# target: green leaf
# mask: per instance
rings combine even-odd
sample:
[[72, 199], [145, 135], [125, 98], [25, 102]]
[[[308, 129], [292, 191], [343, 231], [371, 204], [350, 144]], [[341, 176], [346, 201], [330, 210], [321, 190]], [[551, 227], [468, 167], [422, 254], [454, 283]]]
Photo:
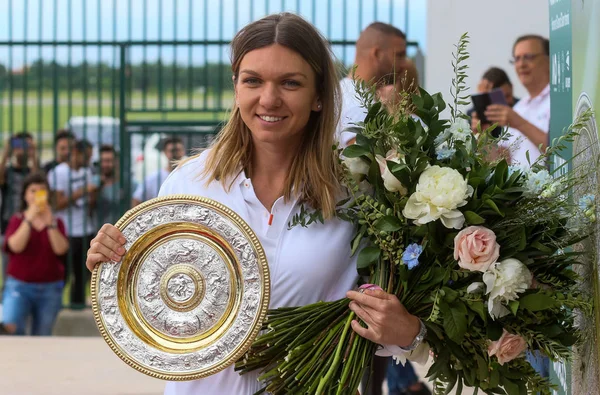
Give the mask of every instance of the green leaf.
[[401, 229], [402, 225], [401, 221], [395, 216], [386, 216], [382, 217], [375, 221], [374, 225], [376, 229], [381, 231], [388, 232], [393, 232]]
[[531, 243], [531, 246], [542, 252], [549, 254], [551, 254], [555, 251], [552, 248], [548, 247], [537, 241], [535, 241]]
[[443, 326], [448, 335], [448, 337], [457, 343], [461, 345], [467, 328], [467, 313], [465, 305], [461, 301], [456, 301], [452, 304], [449, 304], [443, 301], [439, 304], [443, 315]]
[[343, 155], [349, 158], [354, 158], [370, 154], [370, 151], [365, 147], [355, 144], [349, 146], [343, 150]]
[[368, 138], [360, 133], [362, 130], [362, 128], [358, 128], [358, 131], [354, 133], [356, 133], [356, 145], [363, 146], [371, 146], [373, 145], [371, 139]]
[[378, 247], [366, 247], [360, 251], [358, 256], [357, 263], [357, 267], [360, 269], [368, 267], [379, 259], [381, 251]]
[[494, 369], [492, 369], [490, 376], [490, 380], [489, 382], [490, 388], [493, 388], [498, 386], [499, 385], [500, 377], [498, 370]]
[[555, 300], [551, 297], [545, 294], [541, 293], [536, 293], [532, 294], [529, 294], [519, 298], [520, 308], [534, 312], [541, 311], [546, 309], [553, 308], [556, 304]]
[[497, 165], [495, 170], [494, 179], [494, 183], [498, 186], [502, 187], [504, 184], [508, 176], [508, 166], [506, 160], [501, 160]]
[[504, 215], [499, 209], [494, 201], [490, 199], [486, 199], [484, 202], [484, 203], [498, 214], [503, 217], [504, 217]]
[[578, 339], [577, 336], [571, 333], [564, 333], [556, 338], [561, 344], [567, 347], [571, 347], [572, 346], [576, 343]]
[[486, 381], [488, 377], [488, 365], [486, 361], [477, 353], [475, 353], [475, 357], [477, 362], [477, 377], [479, 381]]
[[487, 316], [485, 306], [483, 302], [481, 301], [469, 301], [468, 303], [468, 307], [479, 315], [484, 322], [487, 322]]
[[486, 330], [488, 339], [492, 340], [493, 341], [497, 341], [501, 336], [503, 332], [503, 328], [499, 322], [498, 321], [490, 320], [487, 325]]
[[468, 224], [471, 225], [479, 225], [485, 223], [485, 219], [480, 216], [474, 212], [472, 211], [467, 211], [463, 213]]
[[381, 102], [375, 102], [377, 103], [373, 104], [368, 113], [366, 117], [364, 122], [367, 123], [371, 121], [377, 114], [381, 108], [382, 104]]
[[519, 306], [519, 301], [515, 300], [510, 302], [509, 303], [509, 308], [511, 312], [512, 312], [514, 316], [516, 316]]
[[553, 324], [548, 326], [539, 328], [539, 332], [546, 336], [550, 338], [553, 338], [564, 333], [564, 328], [557, 324]]
[[444, 292], [444, 300], [450, 304], [452, 304], [458, 297], [458, 292], [448, 287], [442, 287], [442, 289]]
[[513, 394], [517, 395], [520, 393], [519, 388], [517, 384], [508, 379], [504, 378], [503, 381], [503, 386], [506, 391], [507, 394], [513, 395]]
[[354, 238], [351, 244], [351, 253], [353, 256], [359, 247], [364, 235], [366, 231], [366, 226], [363, 226], [361, 229]]
[[519, 244], [517, 250], [518, 251], [522, 251], [526, 248], [527, 244], [527, 237], [526, 228], [524, 227], [519, 227]]

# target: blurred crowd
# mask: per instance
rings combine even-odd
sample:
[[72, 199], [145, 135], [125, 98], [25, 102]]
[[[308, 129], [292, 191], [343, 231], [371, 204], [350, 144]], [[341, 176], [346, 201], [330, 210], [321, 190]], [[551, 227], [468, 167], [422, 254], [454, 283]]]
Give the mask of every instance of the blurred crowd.
[[127, 209], [157, 196], [161, 184], [168, 176], [175, 162], [183, 157], [185, 149], [182, 140], [176, 136], [162, 140], [162, 150], [168, 165], [149, 175], [139, 184], [132, 180], [131, 196], [124, 196], [124, 189], [119, 179], [119, 158], [113, 146], [107, 145], [96, 147], [99, 152], [97, 163], [91, 163], [93, 147], [87, 140], [78, 140], [70, 130], [59, 130], [54, 140], [54, 160], [41, 165], [38, 156], [37, 142], [29, 132], [23, 132], [12, 135], [5, 142], [0, 160], [0, 204], [2, 263], [2, 295], [3, 315], [0, 333], [50, 335], [58, 313], [62, 307], [66, 287], [68, 291], [65, 306], [79, 310], [89, 305], [88, 290], [90, 274], [85, 267], [85, 254], [93, 237], [103, 223], [115, 223]]

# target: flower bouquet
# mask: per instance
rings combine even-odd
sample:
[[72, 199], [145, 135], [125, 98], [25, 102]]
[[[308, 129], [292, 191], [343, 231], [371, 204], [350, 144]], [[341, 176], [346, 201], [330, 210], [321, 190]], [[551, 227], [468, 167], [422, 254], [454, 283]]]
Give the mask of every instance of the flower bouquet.
[[[375, 100], [375, 93], [360, 82], [356, 89], [368, 111], [365, 120], [354, 127], [357, 143], [344, 149], [342, 182], [347, 186], [349, 198], [339, 202], [337, 216], [356, 224], [356, 236], [349, 247], [356, 254], [359, 273], [370, 282], [397, 296], [409, 312], [421, 318], [427, 329], [426, 339], [415, 351], [397, 358], [426, 361], [431, 353], [434, 361], [427, 375], [434, 383], [435, 393], [461, 392], [464, 385], [489, 393], [502, 394], [550, 393], [551, 383], [537, 374], [525, 357], [527, 352], [538, 352], [557, 362], [570, 359], [570, 347], [578, 341], [578, 330], [574, 323], [576, 311], [590, 312], [590, 299], [577, 289], [578, 277], [572, 267], [585, 262], [585, 252], [576, 246], [590, 235], [590, 223], [595, 221], [594, 197], [588, 194], [578, 201], [572, 192], [584, 179], [560, 171], [548, 172], [547, 163], [572, 139], [590, 114], [584, 114], [529, 167], [509, 166], [503, 158], [489, 162], [487, 147], [498, 142], [490, 133], [496, 124], [474, 136], [465, 117], [456, 109], [464, 103], [467, 35], [459, 40], [453, 63], [455, 74], [452, 87], [451, 120], [441, 120], [440, 115], [446, 106], [440, 94], [430, 95], [421, 88], [417, 94], [405, 94], [394, 112]], [[276, 394], [355, 394], [378, 346], [356, 334], [349, 325], [356, 318], [345, 299], [271, 311], [257, 340], [235, 367], [242, 373], [261, 368], [265, 392]], [[292, 226], [307, 226], [323, 217], [318, 213], [303, 209], [294, 219]], [[498, 139], [506, 139], [506, 130]]]

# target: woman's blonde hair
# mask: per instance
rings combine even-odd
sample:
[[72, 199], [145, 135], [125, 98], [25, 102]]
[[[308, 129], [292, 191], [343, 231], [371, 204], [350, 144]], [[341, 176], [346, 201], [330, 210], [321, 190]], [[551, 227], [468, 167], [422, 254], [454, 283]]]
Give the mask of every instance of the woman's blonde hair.
[[[322, 211], [324, 217], [329, 218], [334, 214], [336, 201], [339, 196], [340, 186], [338, 180], [338, 159], [333, 149], [334, 135], [340, 112], [339, 108], [341, 100], [339, 83], [331, 49], [322, 35], [309, 23], [299, 16], [289, 13], [282, 13], [265, 17], [246, 26], [236, 34], [231, 44], [231, 60], [234, 84], [237, 82], [240, 64], [245, 55], [251, 51], [275, 44], [284, 46], [298, 53], [312, 68], [315, 74], [315, 82], [318, 97], [322, 106], [320, 112], [312, 112], [306, 127], [298, 154], [292, 163], [283, 191], [284, 199], [289, 202], [293, 191], [298, 194], [302, 202]], [[250, 173], [253, 144], [250, 130], [242, 120], [239, 109], [234, 105], [230, 118], [217, 137], [208, 155], [203, 175], [207, 182], [218, 181], [227, 189], [231, 188], [231, 183], [243, 168]], [[246, 173], [251, 178], [252, 174]]]

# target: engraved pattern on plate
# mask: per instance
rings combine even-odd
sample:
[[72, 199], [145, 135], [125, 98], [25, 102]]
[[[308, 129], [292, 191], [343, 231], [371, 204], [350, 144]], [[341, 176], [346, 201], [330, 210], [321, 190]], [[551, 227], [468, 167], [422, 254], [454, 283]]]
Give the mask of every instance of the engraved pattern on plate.
[[[116, 296], [116, 278], [122, 263], [102, 264], [98, 296], [100, 313], [106, 325], [110, 336], [117, 346], [125, 350], [129, 356], [142, 366], [166, 373], [186, 373], [208, 369], [217, 365], [229, 355], [235, 352], [250, 332], [254, 321], [260, 308], [261, 272], [254, 249], [244, 238], [242, 232], [227, 219], [211, 209], [191, 204], [176, 204], [166, 207], [160, 207], [139, 217], [127, 225], [123, 232], [127, 240], [125, 247], [129, 249], [137, 239], [149, 229], [161, 223], [192, 222], [208, 226], [214, 230], [232, 246], [241, 265], [243, 301], [237, 312], [235, 319], [228, 332], [209, 347], [194, 352], [179, 354], [172, 354], [153, 348], [134, 335], [119, 312]], [[205, 302], [216, 303], [220, 296], [215, 290], [220, 288], [215, 285], [224, 280], [215, 273], [206, 274], [207, 290], [205, 299], [199, 307]], [[147, 283], [151, 283], [153, 278], [150, 276]]]

